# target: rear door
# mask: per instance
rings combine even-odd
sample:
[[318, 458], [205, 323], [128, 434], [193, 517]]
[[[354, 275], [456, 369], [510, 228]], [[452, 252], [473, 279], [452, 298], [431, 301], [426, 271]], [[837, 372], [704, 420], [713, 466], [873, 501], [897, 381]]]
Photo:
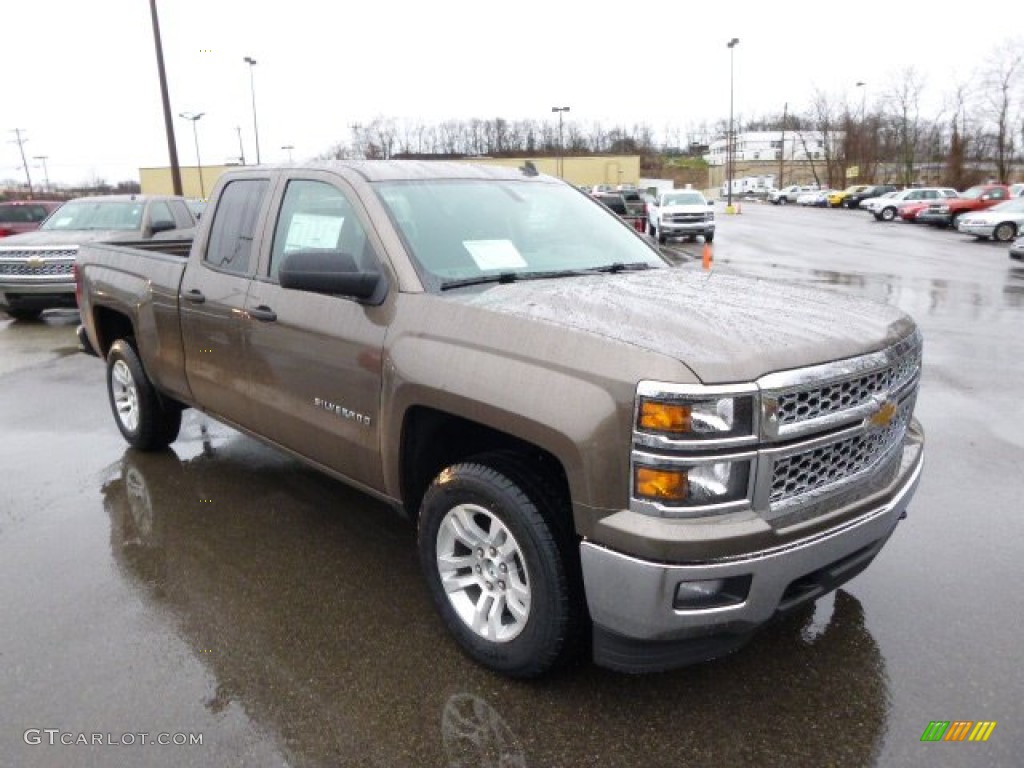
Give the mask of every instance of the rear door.
[[293, 173], [279, 191], [278, 212], [270, 249], [247, 297], [246, 345], [252, 383], [254, 410], [250, 418], [255, 431], [370, 488], [382, 488], [382, 473], [379, 455], [383, 341], [389, 323], [390, 299], [375, 307], [350, 298], [282, 288], [277, 280], [282, 261], [293, 251], [317, 249], [348, 253], [363, 270], [384, 271], [382, 248], [354, 191], [335, 175], [312, 172]]
[[251, 411], [246, 360], [243, 317], [246, 296], [258, 262], [259, 224], [265, 220], [271, 182], [269, 178], [242, 178], [228, 182], [218, 197], [211, 225], [196, 248], [182, 281], [179, 302], [188, 383], [196, 404], [224, 419], [239, 424], [247, 424]]

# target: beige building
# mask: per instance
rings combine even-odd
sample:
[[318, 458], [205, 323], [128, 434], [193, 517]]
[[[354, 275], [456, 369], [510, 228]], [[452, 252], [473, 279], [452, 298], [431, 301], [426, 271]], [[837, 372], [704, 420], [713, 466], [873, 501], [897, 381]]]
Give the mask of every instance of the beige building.
[[[640, 177], [640, 157], [636, 155], [621, 155], [617, 156], [575, 156], [562, 158], [563, 178], [576, 185], [619, 184], [637, 184]], [[180, 166], [184, 196], [190, 198], [205, 198], [209, 196], [218, 178], [226, 171], [241, 166], [216, 165], [202, 167], [202, 180], [197, 166]], [[170, 167], [139, 168], [141, 191], [145, 194], [174, 194]], [[518, 167], [531, 160], [539, 172], [558, 177], [559, 157], [515, 158], [473, 158], [460, 160], [464, 162]]]

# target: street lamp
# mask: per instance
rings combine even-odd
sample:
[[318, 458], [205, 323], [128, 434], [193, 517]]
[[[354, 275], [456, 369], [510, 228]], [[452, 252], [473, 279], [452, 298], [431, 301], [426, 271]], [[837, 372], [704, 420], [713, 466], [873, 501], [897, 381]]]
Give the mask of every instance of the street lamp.
[[258, 135], [258, 128], [255, 97], [253, 68], [258, 62], [251, 57], [246, 56], [243, 61], [249, 65], [252, 102], [254, 133], [256, 156], [256, 164], [260, 165], [260, 155]]
[[292, 145], [284, 145], [280, 149], [288, 151], [288, 161], [290, 164], [293, 162], [292, 151], [295, 147]]
[[727, 145], [727, 212], [732, 213], [732, 202], [735, 144], [733, 117], [734, 113], [734, 48], [739, 42], [739, 38], [733, 38], [726, 44], [730, 51], [730, 102], [729, 135]]
[[569, 106], [564, 107], [552, 107], [551, 110], [554, 113], [558, 113], [559, 119], [559, 143], [558, 168], [558, 174], [561, 179], [563, 176], [564, 153], [563, 134], [563, 113], [571, 111]]
[[198, 113], [184, 112], [179, 114], [179, 117], [188, 120], [192, 122], [196, 152], [196, 157], [200, 183], [201, 198], [205, 200], [205, 188], [198, 140], [196, 123], [206, 113]]

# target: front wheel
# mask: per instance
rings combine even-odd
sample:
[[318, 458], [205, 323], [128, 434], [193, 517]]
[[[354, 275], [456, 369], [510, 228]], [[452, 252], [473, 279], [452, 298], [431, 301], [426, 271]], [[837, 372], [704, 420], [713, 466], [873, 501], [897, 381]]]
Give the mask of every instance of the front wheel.
[[784, 196], [779, 198], [778, 203], [780, 205], [785, 205], [788, 203], [788, 199]]
[[559, 508], [558, 495], [548, 491], [527, 471], [519, 471], [515, 465], [487, 455], [449, 467], [441, 472], [425, 494], [420, 511], [418, 534], [419, 556], [433, 602], [463, 651], [477, 662], [500, 673], [522, 678], [537, 677], [570, 655], [582, 624], [582, 594], [574, 574], [579, 567], [572, 557], [574, 541], [552, 515], [570, 512]]
[[1017, 227], [1011, 222], [1002, 222], [993, 230], [993, 238], [995, 241], [1004, 243], [1012, 241], [1015, 237]]
[[881, 214], [881, 219], [885, 221], [889, 222], [893, 221], [896, 215], [896, 209], [892, 207], [887, 207], [882, 209]]
[[707, 245], [708, 244], [712, 243], [714, 239], [714, 233], [712, 232], [710, 233], [706, 233], [704, 236], [704, 241]]
[[127, 442], [138, 450], [151, 451], [163, 449], [176, 439], [180, 428], [182, 408], [179, 404], [166, 399], [157, 392], [148, 378], [135, 350], [128, 341], [121, 339], [112, 345], [107, 357], [107, 384], [110, 403], [117, 426]]

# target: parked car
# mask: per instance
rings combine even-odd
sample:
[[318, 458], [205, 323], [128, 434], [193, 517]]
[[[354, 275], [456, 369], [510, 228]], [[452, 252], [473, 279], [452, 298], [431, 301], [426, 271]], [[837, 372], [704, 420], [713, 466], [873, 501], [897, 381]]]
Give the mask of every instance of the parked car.
[[976, 185], [955, 198], [932, 204], [918, 215], [918, 221], [941, 227], [947, 227], [958, 228], [959, 218], [966, 214], [988, 209], [1010, 198], [1009, 189], [1006, 185]]
[[931, 204], [930, 200], [926, 201], [917, 201], [904, 205], [899, 209], [898, 214], [903, 221], [911, 223], [917, 223], [917, 216]]
[[847, 196], [860, 192], [869, 187], [865, 184], [851, 185], [845, 189], [831, 193], [828, 198], [828, 205], [831, 207], [840, 207]]
[[593, 198], [607, 207], [621, 217], [625, 217], [630, 213], [624, 196], [620, 193], [601, 192], [592, 194]]
[[869, 211], [868, 206], [874, 206], [878, 200], [889, 199], [893, 198], [897, 193], [897, 191], [889, 191], [877, 197], [867, 198], [864, 199], [860, 202], [859, 207]]
[[797, 202], [797, 198], [802, 194], [810, 192], [816, 191], [815, 187], [811, 185], [792, 185], [776, 190], [769, 193], [768, 199], [772, 204], [779, 205], [784, 205]]
[[36, 230], [47, 217], [62, 205], [62, 201], [31, 200], [15, 201], [0, 202], [0, 237], [6, 237]]
[[1011, 197], [1024, 197], [1024, 183], [1016, 183], [1009, 186], [1009, 188]]
[[0, 241], [0, 310], [17, 319], [33, 319], [49, 308], [76, 308], [76, 301], [73, 269], [79, 245], [89, 242], [115, 242], [149, 240], [154, 238], [191, 239], [196, 222], [184, 198], [175, 196], [107, 195], [74, 199], [67, 202], [45, 220], [37, 231], [12, 236]]
[[991, 239], [1001, 242], [1010, 242], [1024, 230], [1024, 197], [1018, 197], [998, 204], [984, 211], [961, 215], [958, 228], [961, 233], [972, 235], [981, 239]]
[[1009, 250], [1009, 255], [1011, 259], [1024, 261], [1024, 235], [1021, 235], [1014, 241]]
[[862, 203], [861, 208], [870, 212], [879, 221], [890, 221], [894, 220], [903, 206], [923, 201], [935, 202], [935, 200], [955, 198], [958, 194], [956, 190], [951, 188], [928, 187], [910, 188], [897, 192], [890, 197], [875, 198]]
[[841, 200], [841, 206], [850, 209], [855, 209], [859, 207], [863, 201], [871, 198], [880, 197], [892, 192], [897, 192], [897, 187], [890, 184], [883, 184], [870, 186], [862, 190], [848, 194]]

